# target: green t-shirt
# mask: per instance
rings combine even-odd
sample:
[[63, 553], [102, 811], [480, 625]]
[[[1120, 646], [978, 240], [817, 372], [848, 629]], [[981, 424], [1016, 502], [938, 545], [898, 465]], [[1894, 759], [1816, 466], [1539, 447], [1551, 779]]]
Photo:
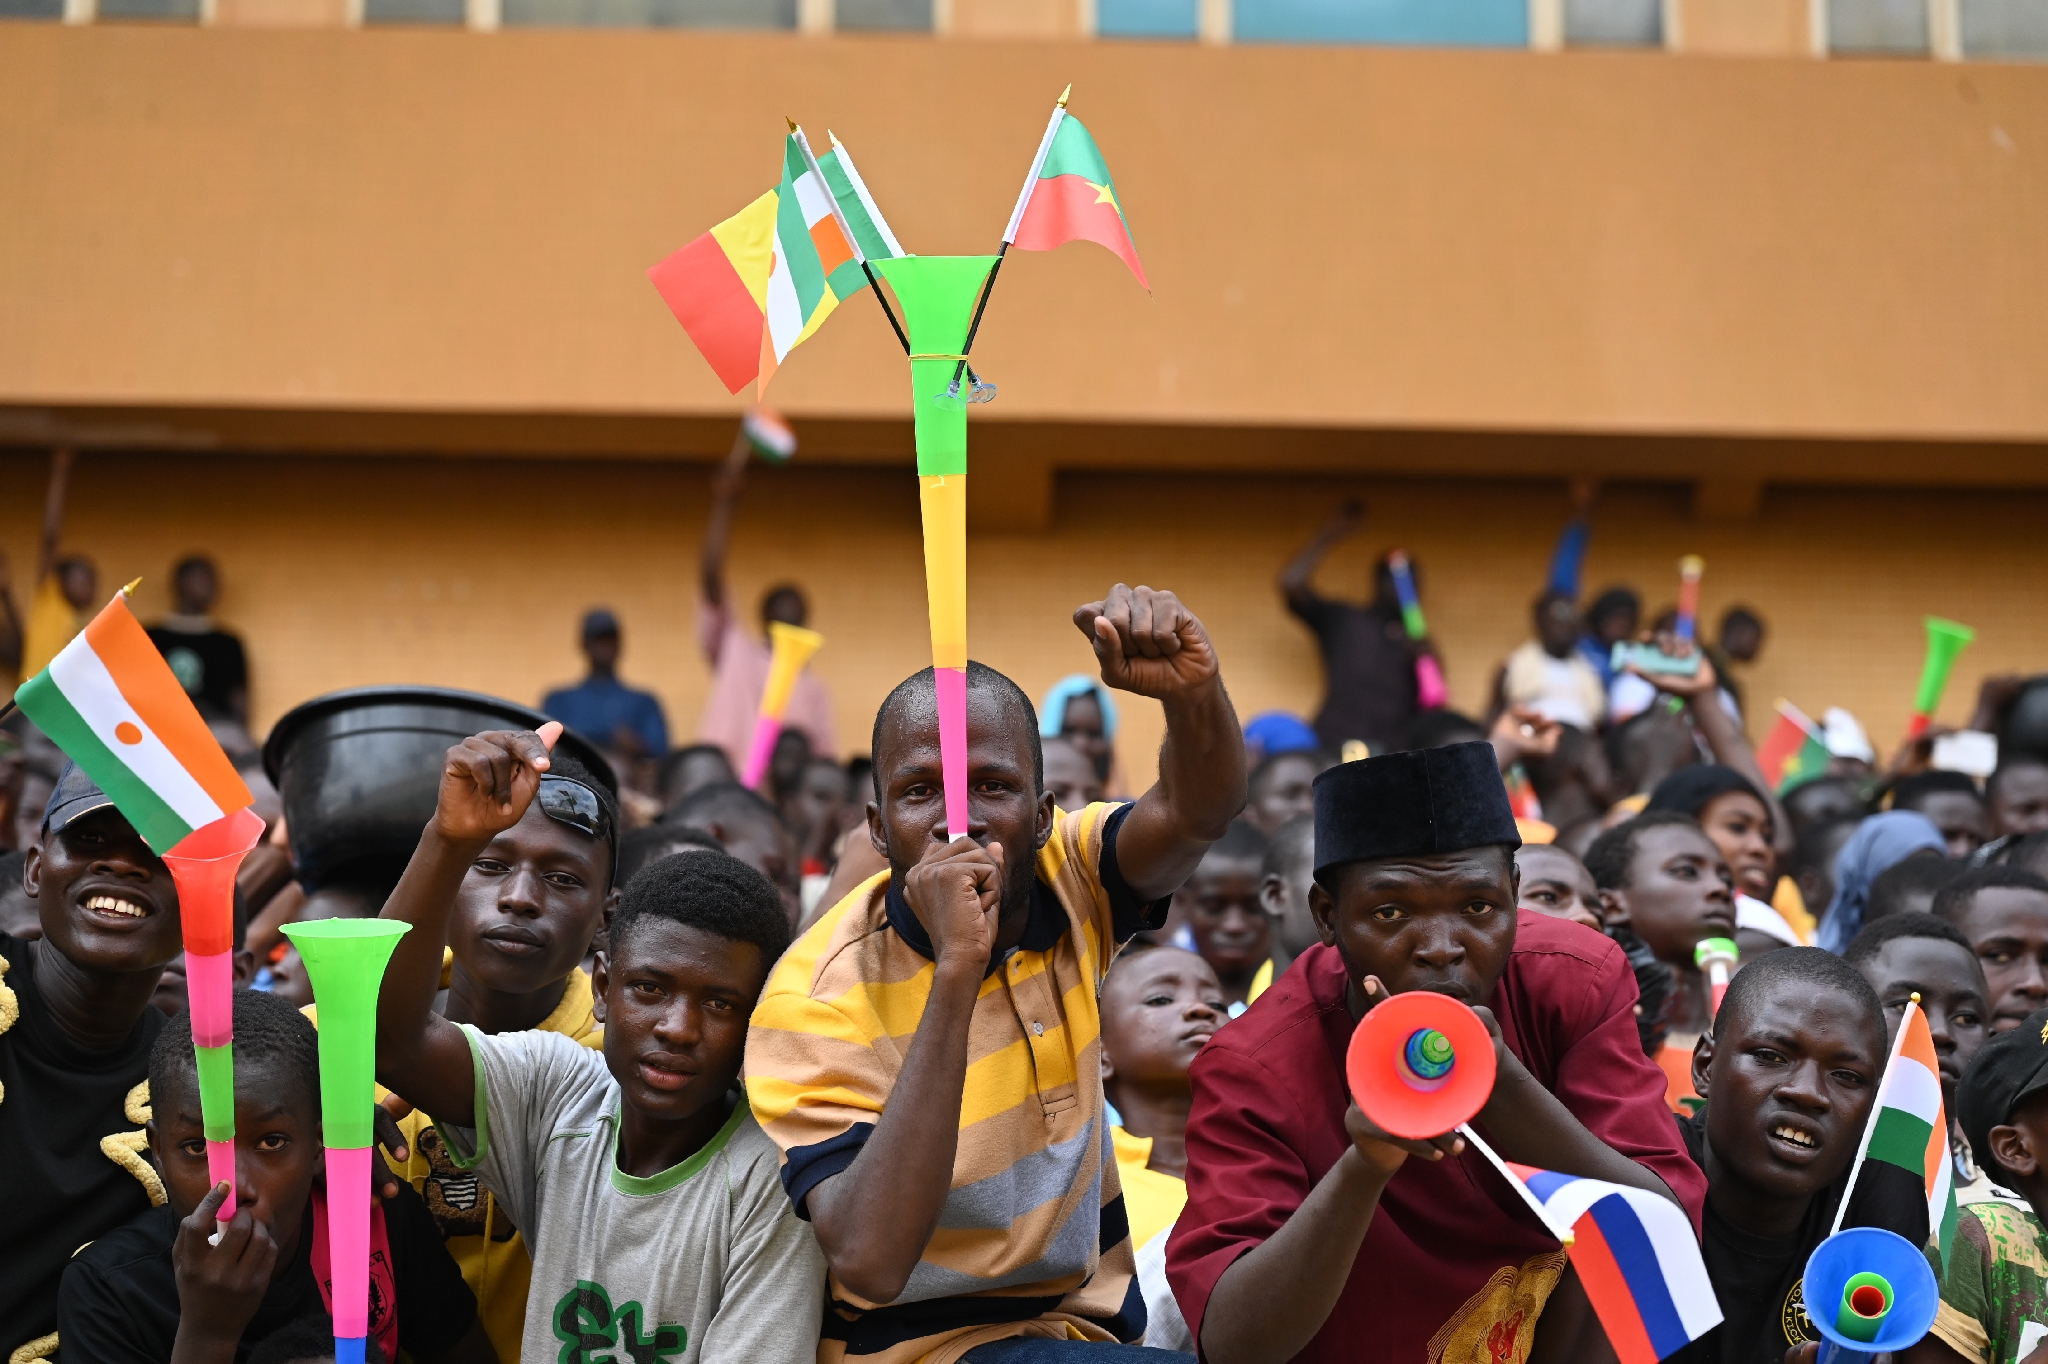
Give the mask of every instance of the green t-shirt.
[[[2048, 1336], [2048, 1236], [2032, 1211], [2005, 1201], [1972, 1203], [1961, 1209], [1957, 1239], [1941, 1289], [1941, 1304], [1931, 1333], [1969, 1360], [1984, 1364], [2015, 1364]], [[1939, 1250], [1928, 1250], [1938, 1277], [1942, 1276]]]

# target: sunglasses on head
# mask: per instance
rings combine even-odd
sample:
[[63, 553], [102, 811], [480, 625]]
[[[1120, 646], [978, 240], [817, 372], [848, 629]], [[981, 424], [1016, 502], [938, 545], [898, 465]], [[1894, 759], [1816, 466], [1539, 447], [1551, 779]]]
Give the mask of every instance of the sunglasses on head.
[[612, 868], [616, 873], [617, 841], [610, 816], [595, 791], [583, 783], [572, 778], [542, 775], [536, 799], [542, 813], [554, 821], [576, 829], [592, 837], [606, 840], [611, 850]]

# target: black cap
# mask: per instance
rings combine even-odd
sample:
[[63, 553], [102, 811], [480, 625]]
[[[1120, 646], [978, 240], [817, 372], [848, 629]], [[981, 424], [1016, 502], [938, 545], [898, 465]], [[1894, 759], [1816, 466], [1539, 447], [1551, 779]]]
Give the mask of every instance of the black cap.
[[1492, 745], [1482, 740], [1364, 759], [1332, 767], [1314, 779], [1315, 875], [1346, 862], [1445, 853], [1486, 846], [1520, 847], [1521, 842]]
[[86, 814], [115, 805], [109, 796], [77, 764], [67, 761], [46, 805], [41, 827], [44, 836], [61, 831], [72, 821]]
[[580, 636], [584, 639], [619, 635], [620, 631], [618, 620], [612, 611], [600, 607], [587, 612], [583, 619]]
[[2048, 1008], [2032, 1013], [2020, 1026], [1987, 1040], [1963, 1074], [1957, 1086], [1958, 1117], [1977, 1162], [1995, 1171], [1999, 1168], [1990, 1151], [1989, 1134], [1993, 1127], [2007, 1124], [2020, 1104], [2031, 1095], [2048, 1089]]

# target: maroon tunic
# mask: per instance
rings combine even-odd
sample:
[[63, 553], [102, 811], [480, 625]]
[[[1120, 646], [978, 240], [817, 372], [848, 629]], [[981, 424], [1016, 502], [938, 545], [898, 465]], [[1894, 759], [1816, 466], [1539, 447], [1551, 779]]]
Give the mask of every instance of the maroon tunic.
[[[1342, 1063], [1353, 1025], [1346, 1003], [1346, 971], [1335, 948], [1314, 946], [1242, 1016], [1217, 1034], [1192, 1065], [1193, 1105], [1187, 1129], [1188, 1201], [1166, 1250], [1169, 1280], [1197, 1342], [1210, 1293], [1229, 1265], [1277, 1231], [1351, 1144], [1342, 1122], [1349, 1103]], [[1411, 1158], [1387, 1185], [1340, 1300], [1298, 1359], [1319, 1364], [1410, 1364], [1522, 1359], [1544, 1295], [1560, 1267], [1559, 1246], [1482, 1156], [1471, 1151], [1436, 1163]], [[1637, 989], [1623, 953], [1604, 936], [1564, 920], [1521, 911], [1514, 950], [1490, 1002], [1510, 1051], [1596, 1136], [1657, 1174], [1681, 1200], [1697, 1231], [1705, 1194], [1705, 1176], [1685, 1152], [1664, 1101], [1665, 1076], [1642, 1051], [1633, 1014]]]

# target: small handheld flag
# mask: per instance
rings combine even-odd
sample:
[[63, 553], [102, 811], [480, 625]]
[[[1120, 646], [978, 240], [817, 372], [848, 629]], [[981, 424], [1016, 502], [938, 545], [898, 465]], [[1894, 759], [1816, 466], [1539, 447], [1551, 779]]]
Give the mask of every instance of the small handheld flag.
[[1070, 86], [1052, 112], [1002, 240], [1025, 250], [1049, 251], [1071, 240], [1088, 240], [1106, 247], [1124, 261], [1143, 288], [1151, 291], [1114, 183], [1096, 143], [1083, 124], [1066, 110]]
[[1778, 719], [1756, 751], [1759, 767], [1773, 792], [1781, 796], [1802, 783], [1825, 775], [1830, 756], [1824, 734], [1820, 727], [1781, 697], [1775, 704]]
[[1686, 1213], [1668, 1198], [1641, 1189], [1494, 1160], [1504, 1175], [1541, 1208], [1547, 1224], [1569, 1228], [1568, 1253], [1621, 1364], [1655, 1364], [1718, 1326], [1724, 1319]]
[[1938, 1247], [1945, 1271], [1954, 1247], [1960, 1211], [1953, 1186], [1953, 1166], [1949, 1144], [1949, 1125], [1942, 1094], [1939, 1064], [1928, 1020], [1915, 993], [1906, 1007], [1837, 1214], [1833, 1230], [1840, 1231], [1865, 1161], [1876, 1161], [1903, 1169], [1918, 1180], [1925, 1198], [1930, 1241]]
[[777, 621], [769, 623], [772, 651], [769, 673], [765, 683], [741, 784], [751, 789], [758, 788], [767, 774], [789, 701], [799, 674], [824, 643], [824, 637], [815, 631]]
[[102, 788], [153, 851], [161, 855], [195, 831], [253, 803], [253, 797], [170, 668], [126, 605], [133, 584], [121, 591], [42, 671], [21, 685], [14, 698], [20, 710]]
[[746, 411], [742, 418], [742, 434], [753, 450], [771, 463], [786, 463], [796, 454], [797, 442], [795, 434], [780, 414], [765, 406], [757, 404]]

